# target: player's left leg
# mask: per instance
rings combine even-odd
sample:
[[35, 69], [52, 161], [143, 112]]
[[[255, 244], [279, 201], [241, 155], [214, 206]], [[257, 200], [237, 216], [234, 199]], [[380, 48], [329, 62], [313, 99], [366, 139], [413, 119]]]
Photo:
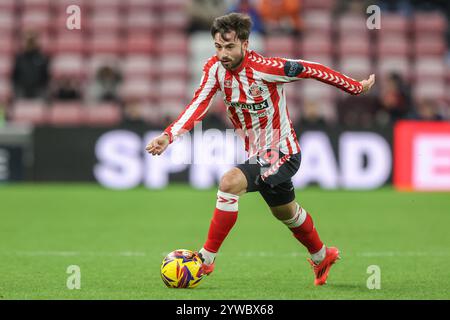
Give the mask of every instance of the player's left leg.
[[292, 232], [295, 238], [306, 247], [311, 255], [310, 263], [313, 267], [315, 274], [315, 285], [321, 285], [325, 283], [331, 266], [339, 257], [339, 251], [335, 248], [327, 248], [322, 242], [315, 227], [310, 214], [295, 201], [295, 193], [291, 178], [298, 171], [301, 160], [301, 155], [297, 154], [285, 156], [281, 152], [279, 160], [268, 169], [264, 170], [260, 177], [259, 190], [264, 199], [269, 206], [274, 216], [285, 224]]
[[259, 190], [264, 199], [269, 206], [274, 216], [290, 228], [294, 235], [308, 250], [312, 256], [312, 260], [318, 264], [325, 258], [325, 247], [321, 241], [315, 228], [310, 215], [296, 203], [294, 187], [291, 179], [299, 169], [301, 161], [301, 154], [287, 155], [280, 153], [278, 158], [271, 164], [262, 167], [259, 183]]
[[308, 251], [311, 255], [311, 259], [317, 264], [321, 262], [325, 257], [326, 250], [325, 246], [322, 242], [314, 225], [311, 215], [305, 210], [294, 200], [286, 204], [275, 206], [271, 206], [270, 209], [274, 216], [288, 227], [292, 232], [294, 237], [307, 248]]
[[[281, 221], [291, 230], [294, 237], [305, 246], [311, 255], [311, 259], [308, 260], [313, 268], [315, 275], [314, 285], [325, 285], [331, 267], [339, 258], [339, 249], [332, 247], [326, 247], [322, 242], [314, 225], [311, 215], [294, 200], [284, 204], [280, 204], [281, 199], [289, 199], [294, 196], [284, 193], [285, 188], [278, 188], [283, 191], [278, 194], [278, 203], [274, 202], [276, 198], [271, 194], [265, 193], [263, 196], [268, 204], [274, 216]], [[280, 186], [276, 186], [272, 189], [274, 191]], [[293, 189], [289, 192], [294, 193]]]

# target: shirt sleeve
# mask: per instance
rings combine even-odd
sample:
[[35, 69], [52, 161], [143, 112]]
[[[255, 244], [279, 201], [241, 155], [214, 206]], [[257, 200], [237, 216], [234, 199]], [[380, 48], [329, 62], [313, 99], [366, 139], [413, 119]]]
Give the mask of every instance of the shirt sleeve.
[[280, 83], [286, 83], [296, 81], [303, 78], [312, 78], [330, 85], [332, 85], [348, 93], [354, 95], [360, 94], [362, 92], [363, 88], [362, 84], [358, 81], [341, 73], [319, 63], [298, 59], [296, 60], [280, 58], [267, 58], [257, 57], [253, 59], [253, 64], [264, 80], [269, 82]]
[[211, 104], [212, 99], [219, 88], [219, 84], [217, 80], [216, 73], [218, 65], [214, 59], [210, 59], [205, 65], [203, 69], [203, 73], [199, 88], [196, 91], [190, 103], [186, 106], [184, 110], [173, 123], [168, 126], [163, 132], [168, 135], [170, 139], [171, 144], [176, 138], [189, 131], [194, 127], [197, 121], [201, 121], [206, 114]]

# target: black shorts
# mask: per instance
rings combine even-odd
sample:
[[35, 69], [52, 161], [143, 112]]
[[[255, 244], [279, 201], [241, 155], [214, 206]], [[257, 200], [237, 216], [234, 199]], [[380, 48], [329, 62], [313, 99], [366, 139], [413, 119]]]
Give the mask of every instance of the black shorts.
[[295, 193], [293, 184], [291, 179], [299, 169], [301, 161], [301, 153], [290, 155], [286, 155], [282, 153], [268, 150], [261, 154], [250, 158], [244, 163], [237, 166], [244, 174], [247, 180], [247, 192], [252, 192], [259, 191], [267, 204], [271, 207], [287, 204], [295, 199]]

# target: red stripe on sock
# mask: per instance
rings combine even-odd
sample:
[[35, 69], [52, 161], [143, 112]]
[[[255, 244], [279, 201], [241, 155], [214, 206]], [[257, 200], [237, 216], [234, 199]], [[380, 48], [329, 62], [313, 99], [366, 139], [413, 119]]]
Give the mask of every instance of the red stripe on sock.
[[215, 208], [212, 220], [211, 221], [207, 240], [203, 247], [208, 251], [215, 253], [217, 252], [230, 231], [234, 225], [237, 219], [238, 211], [231, 212], [229, 211], [225, 211]]
[[305, 221], [299, 226], [291, 229], [295, 238], [300, 242], [308, 249], [309, 253], [317, 253], [323, 246], [323, 244], [319, 237], [317, 231], [314, 226], [311, 216], [310, 216], [308, 212]]

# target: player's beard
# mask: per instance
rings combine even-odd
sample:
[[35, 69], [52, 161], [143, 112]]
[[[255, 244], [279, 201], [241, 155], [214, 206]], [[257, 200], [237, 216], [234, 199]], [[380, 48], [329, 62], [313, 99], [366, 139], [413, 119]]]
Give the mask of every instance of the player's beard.
[[242, 45], [241, 48], [241, 55], [238, 61], [235, 63], [229, 66], [228, 67], [223, 64], [223, 61], [222, 63], [223, 67], [229, 70], [233, 70], [239, 67], [239, 66], [242, 62], [244, 58], [244, 52], [242, 48]]

